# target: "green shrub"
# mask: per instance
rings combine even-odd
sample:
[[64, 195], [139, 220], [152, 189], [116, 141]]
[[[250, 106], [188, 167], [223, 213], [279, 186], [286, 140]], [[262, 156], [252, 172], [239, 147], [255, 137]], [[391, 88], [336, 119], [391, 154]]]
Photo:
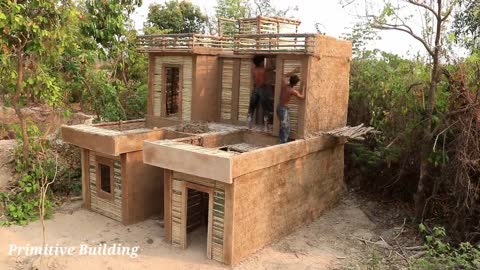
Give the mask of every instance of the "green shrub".
[[[30, 156], [29, 160], [24, 160], [22, 152], [22, 136], [18, 127], [16, 128], [17, 134], [17, 146], [14, 153], [16, 159], [15, 170], [20, 175], [20, 179], [16, 188], [9, 192], [0, 193], [0, 200], [3, 204], [6, 212], [7, 221], [3, 222], [3, 225], [18, 224], [23, 225], [38, 218], [40, 198], [40, 189], [42, 180], [51, 180], [56, 176], [57, 165], [52, 153], [49, 149], [48, 142], [44, 141], [38, 140], [40, 132], [36, 125], [29, 123], [27, 130], [30, 142], [29, 146]], [[51, 213], [52, 204], [48, 196], [45, 202], [46, 216], [47, 218]]]
[[480, 245], [475, 246], [467, 242], [462, 243], [455, 247], [450, 245], [446, 240], [447, 235], [445, 229], [441, 227], [435, 227], [432, 232], [428, 232], [425, 226], [421, 223], [420, 227], [420, 231], [424, 234], [426, 253], [424, 257], [418, 259], [413, 262], [412, 269], [420, 269], [425, 270], [430, 269], [434, 270], [451, 269], [480, 269]]

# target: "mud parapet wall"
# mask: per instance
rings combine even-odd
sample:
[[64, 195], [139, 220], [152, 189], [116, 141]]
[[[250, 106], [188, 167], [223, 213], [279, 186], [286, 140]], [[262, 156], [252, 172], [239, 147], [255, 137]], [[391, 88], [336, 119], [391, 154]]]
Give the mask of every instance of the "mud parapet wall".
[[[341, 194], [345, 190], [343, 178], [344, 158], [343, 145], [336, 145], [329, 148], [309, 153], [304, 156], [288, 160], [270, 167], [248, 173], [234, 179], [233, 192], [233, 222], [232, 264], [237, 263], [257, 250], [287, 235], [300, 226], [311, 222], [341, 198]], [[281, 155], [284, 153], [276, 153], [272, 151], [271, 155]]]
[[310, 91], [306, 91], [304, 125], [304, 134], [311, 134], [316, 132], [329, 130], [345, 126], [347, 120], [349, 93], [349, 83], [350, 65], [352, 54], [352, 47], [350, 41], [344, 41], [325, 36], [318, 36], [316, 39], [316, 53], [319, 57], [313, 57], [309, 58], [307, 84]]

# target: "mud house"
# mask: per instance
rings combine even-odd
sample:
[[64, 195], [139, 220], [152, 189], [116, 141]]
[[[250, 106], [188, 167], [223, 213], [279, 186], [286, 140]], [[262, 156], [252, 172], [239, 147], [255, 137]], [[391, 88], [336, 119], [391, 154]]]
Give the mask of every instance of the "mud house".
[[[323, 135], [318, 132], [345, 126], [347, 116], [351, 43], [322, 35], [297, 33], [299, 21], [289, 19], [257, 17], [233, 22], [220, 20], [218, 36], [191, 34], [141, 36], [138, 42], [139, 49], [147, 54], [149, 61], [149, 93], [146, 119], [125, 122], [88, 125], [64, 126], [62, 130], [65, 141], [80, 146], [82, 153], [82, 187], [84, 204], [87, 208], [127, 224], [143, 220], [154, 214], [161, 214], [164, 219], [164, 235], [167, 242], [180, 248], [188, 248], [194, 234], [200, 232], [204, 240], [207, 257], [228, 264], [235, 264], [262, 247], [290, 233], [298, 227], [315, 219], [327, 208], [338, 200], [343, 190], [343, 140]], [[293, 140], [285, 144], [278, 144], [279, 121], [274, 114], [273, 128], [267, 131], [245, 129], [249, 98], [252, 87], [251, 66], [255, 54], [267, 55], [267, 64], [276, 71], [269, 77], [275, 108], [278, 104], [282, 78], [296, 67], [306, 92], [306, 100], [292, 99], [290, 104], [292, 129], [290, 136]], [[208, 130], [196, 131], [179, 128], [193, 121], [208, 121]], [[262, 124], [261, 110], [256, 116], [256, 124]]]

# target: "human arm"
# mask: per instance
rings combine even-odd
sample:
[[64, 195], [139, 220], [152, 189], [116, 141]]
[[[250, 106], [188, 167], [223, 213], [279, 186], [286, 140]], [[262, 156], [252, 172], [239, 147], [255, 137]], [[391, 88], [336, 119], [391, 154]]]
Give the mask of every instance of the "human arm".
[[300, 72], [300, 69], [297, 67], [295, 68], [291, 71], [285, 74], [284, 75], [282, 80], [283, 84], [287, 85], [289, 84], [289, 80], [291, 76], [295, 75], [295, 74]]
[[302, 85], [301, 88], [301, 92], [298, 91], [294, 89], [292, 89], [292, 95], [294, 95], [298, 97], [299, 98], [304, 99], [305, 97], [305, 85]]
[[294, 73], [298, 73], [300, 72], [300, 68], [298, 67], [295, 68], [291, 71], [285, 74], [284, 77], [288, 78], [294, 75], [296, 74]]

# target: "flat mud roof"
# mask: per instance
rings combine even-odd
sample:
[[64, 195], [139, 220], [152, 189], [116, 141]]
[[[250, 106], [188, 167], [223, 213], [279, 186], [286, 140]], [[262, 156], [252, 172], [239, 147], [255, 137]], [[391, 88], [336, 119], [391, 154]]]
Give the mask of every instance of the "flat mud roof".
[[171, 170], [231, 184], [235, 178], [248, 173], [270, 167], [289, 160], [300, 158], [310, 153], [330, 148], [336, 144], [342, 144], [346, 142], [327, 136], [320, 136], [299, 140], [284, 144], [276, 144], [277, 137], [251, 132], [238, 131], [225, 134], [212, 134], [201, 138], [202, 145], [194, 145], [176, 140], [163, 140], [144, 142], [144, 163]]

